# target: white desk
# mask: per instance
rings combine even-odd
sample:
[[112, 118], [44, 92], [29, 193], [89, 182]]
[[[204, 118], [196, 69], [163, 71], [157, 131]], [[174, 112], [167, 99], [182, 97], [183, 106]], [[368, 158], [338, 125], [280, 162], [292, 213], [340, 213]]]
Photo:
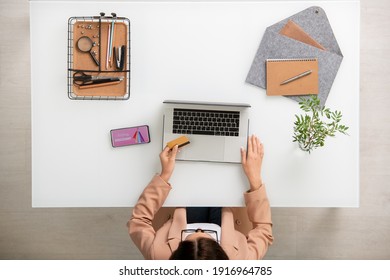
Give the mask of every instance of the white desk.
[[[263, 166], [263, 175], [272, 207], [358, 207], [359, 201], [359, 1], [251, 2], [119, 2], [114, 3], [96, 2], [31, 1], [32, 145], [32, 203], [34, 207], [126, 207], [134, 205], [143, 189], [160, 167], [158, 155], [161, 149], [162, 123], [162, 100], [169, 99], [239, 102], [252, 104], [250, 131], [260, 136], [265, 145], [265, 156]], [[338, 135], [335, 139], [328, 139], [324, 148], [305, 155], [292, 141], [294, 114], [300, 113], [297, 102], [283, 97], [267, 97], [264, 90], [245, 83], [247, 73], [266, 27], [313, 5], [321, 6], [326, 12], [344, 56], [326, 105], [343, 112], [343, 120], [350, 127], [349, 136]], [[108, 13], [114, 12], [131, 20], [131, 98], [127, 101], [69, 101], [67, 94], [67, 21], [69, 17], [98, 15], [101, 11]], [[171, 182], [173, 188], [164, 206], [193, 205], [243, 206], [242, 194], [248, 186], [240, 165], [178, 162]], [[143, 124], [151, 126], [151, 144], [117, 148], [111, 148], [109, 129]]]

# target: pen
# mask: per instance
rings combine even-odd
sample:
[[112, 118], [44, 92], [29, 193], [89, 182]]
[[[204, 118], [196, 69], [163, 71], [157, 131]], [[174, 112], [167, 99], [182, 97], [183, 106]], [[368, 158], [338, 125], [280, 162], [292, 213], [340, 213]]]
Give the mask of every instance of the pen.
[[121, 82], [123, 79], [123, 77], [118, 77], [109, 81], [99, 82], [97, 82], [88, 84], [80, 85], [75, 85], [80, 89], [85, 89], [99, 87], [115, 85], [121, 83]]
[[282, 82], [280, 85], [283, 85], [291, 82], [303, 77], [308, 75], [312, 73], [312, 70], [307, 70], [309, 71], [306, 71], [300, 74], [290, 78]]

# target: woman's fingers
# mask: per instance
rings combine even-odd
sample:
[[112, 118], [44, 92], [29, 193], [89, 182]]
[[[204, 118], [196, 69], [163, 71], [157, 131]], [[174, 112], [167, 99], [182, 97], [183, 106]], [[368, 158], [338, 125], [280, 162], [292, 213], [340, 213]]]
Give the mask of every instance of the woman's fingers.
[[175, 159], [178, 151], [178, 145], [175, 145], [172, 149], [171, 153], [171, 157], [174, 159]]
[[246, 155], [247, 157], [246, 153], [247, 154], [245, 149], [242, 147], [241, 148], [241, 161], [244, 166], [246, 163]]
[[253, 135], [252, 137], [253, 145], [252, 143], [253, 148], [253, 152], [256, 156], [258, 154], [259, 146], [258, 148], [259, 142], [257, 136]]
[[252, 153], [253, 151], [253, 145], [252, 141], [253, 135], [250, 137], [248, 137], [248, 148], [247, 146], [248, 150], [248, 153]]

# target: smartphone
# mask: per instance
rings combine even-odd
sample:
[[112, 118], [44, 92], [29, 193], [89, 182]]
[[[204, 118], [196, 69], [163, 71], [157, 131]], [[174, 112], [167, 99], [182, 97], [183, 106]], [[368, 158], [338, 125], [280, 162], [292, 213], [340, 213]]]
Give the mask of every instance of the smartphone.
[[110, 131], [111, 137], [111, 142], [113, 147], [119, 147], [140, 144], [145, 144], [150, 142], [149, 126], [147, 125], [141, 125], [143, 126], [127, 127], [128, 128], [113, 129]]

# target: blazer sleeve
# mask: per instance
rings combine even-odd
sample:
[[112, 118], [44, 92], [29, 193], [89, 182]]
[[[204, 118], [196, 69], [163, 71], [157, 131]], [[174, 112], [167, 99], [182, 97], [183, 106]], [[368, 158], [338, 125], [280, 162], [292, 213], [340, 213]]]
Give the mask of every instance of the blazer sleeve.
[[248, 259], [262, 259], [266, 253], [270, 245], [272, 245], [273, 239], [272, 231], [271, 210], [268, 198], [265, 190], [265, 186], [263, 184], [259, 189], [251, 192], [244, 193], [244, 197], [246, 205], [248, 217], [252, 224], [253, 229], [249, 231], [247, 238], [248, 248], [249, 252]]
[[161, 208], [169, 193], [172, 187], [163, 180], [160, 176], [156, 175], [146, 187], [140, 196], [135, 206], [134, 206], [132, 215], [127, 224], [130, 237], [146, 259], [150, 259], [150, 250], [156, 234], [152, 224], [152, 222], [157, 211]]

